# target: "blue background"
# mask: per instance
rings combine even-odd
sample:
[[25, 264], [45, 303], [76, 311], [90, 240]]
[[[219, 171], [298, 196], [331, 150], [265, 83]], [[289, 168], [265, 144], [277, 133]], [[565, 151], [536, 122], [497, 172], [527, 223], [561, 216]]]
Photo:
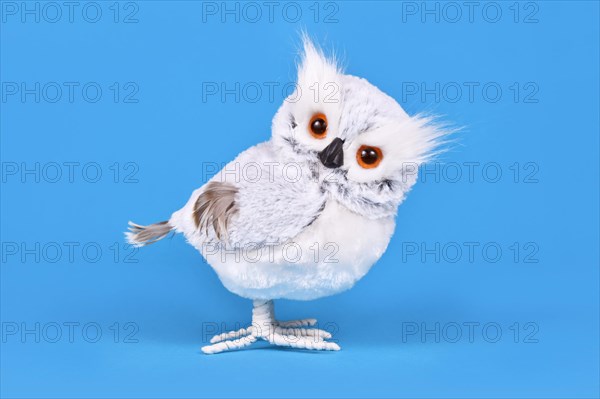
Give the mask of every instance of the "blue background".
[[[453, 24], [454, 10], [440, 7], [440, 17], [407, 14], [402, 2], [350, 2], [320, 5], [316, 23], [313, 2], [301, 3], [301, 20], [279, 3], [271, 23], [266, 12], [253, 24], [251, 10], [241, 17], [204, 14], [201, 2], [153, 2], [119, 3], [118, 23], [114, 22], [113, 2], [99, 2], [103, 15], [98, 23], [86, 23], [77, 7], [72, 24], [64, 7], [61, 21], [53, 23], [10, 13], [2, 2], [1, 48], [2, 112], [1, 118], [2, 196], [1, 314], [3, 329], [80, 323], [71, 344], [66, 326], [58, 343], [49, 342], [48, 335], [6, 335], [1, 345], [1, 393], [3, 397], [166, 397], [305, 396], [384, 397], [599, 397], [598, 253], [599, 135], [599, 10], [597, 1], [520, 3], [516, 23], [513, 2], [497, 3], [503, 13], [496, 24], [485, 20], [480, 2], [470, 23], [467, 8]], [[178, 236], [134, 253], [123, 247], [122, 234], [128, 220], [147, 223], [166, 219], [206, 179], [201, 162], [226, 162], [251, 145], [268, 139], [271, 119], [283, 97], [280, 88], [272, 101], [265, 92], [256, 102], [215, 95], [202, 99], [203, 82], [284, 84], [294, 80], [299, 31], [304, 28], [328, 50], [335, 49], [351, 74], [365, 77], [397, 99], [409, 113], [432, 112], [463, 128], [452, 150], [440, 160], [461, 165], [462, 176], [457, 183], [443, 177], [443, 165], [420, 181], [399, 210], [398, 227], [386, 254], [364, 279], [346, 293], [312, 302], [277, 301], [278, 318], [315, 317], [332, 329], [343, 350], [336, 353], [311, 353], [268, 348], [205, 357], [198, 349], [206, 343], [206, 328], [224, 322], [227, 328], [250, 321], [251, 303], [226, 291], [199, 255]], [[78, 168], [71, 183], [65, 166], [57, 183], [49, 168], [37, 183], [34, 175], [11, 175], [5, 168], [47, 166], [50, 162], [98, 165], [103, 175], [97, 183], [86, 182]], [[36, 103], [34, 96], [7, 95], [8, 83], [79, 82], [71, 103], [66, 90], [55, 104], [48, 101], [53, 91]], [[407, 326], [441, 328], [479, 322], [472, 343], [465, 334], [454, 344], [452, 330], [440, 336], [405, 333]], [[465, 251], [455, 263], [452, 256], [407, 255], [405, 243], [424, 243], [428, 249], [457, 242]], [[406, 95], [412, 81], [430, 88], [456, 81], [464, 90], [457, 102], [454, 95]], [[92, 104], [82, 97], [81, 86], [95, 81], [103, 90], [100, 100]], [[80, 331], [85, 323], [96, 323], [103, 331], [98, 343], [87, 342]], [[494, 162], [502, 170], [501, 180], [492, 184], [480, 167]], [[497, 263], [481, 255], [485, 243], [496, 243], [503, 251]], [[494, 103], [480, 89], [490, 81], [502, 88], [502, 97]], [[48, 249], [27, 255], [12, 251], [14, 244]], [[502, 327], [500, 339], [493, 344], [494, 330], [481, 333], [486, 322]], [[466, 255], [465, 241], [480, 243], [472, 261]], [[472, 181], [468, 181], [466, 162], [480, 162]], [[470, 100], [464, 81], [480, 84]], [[70, 260], [64, 242], [79, 243]], [[110, 88], [117, 81], [121, 91], [117, 103]], [[136, 104], [122, 100], [137, 87]], [[517, 82], [521, 91], [517, 100], [509, 87]], [[136, 24], [122, 21], [135, 10]], [[117, 344], [110, 327], [119, 322]], [[511, 247], [516, 241], [521, 250], [517, 260]], [[93, 246], [86, 258], [81, 250], [88, 242]], [[57, 257], [51, 243], [64, 247]], [[103, 249], [96, 263], [93, 247]], [[128, 332], [137, 343], [123, 342]], [[124, 328], [131, 321], [139, 331]], [[521, 173], [514, 179], [514, 162]], [[515, 343], [514, 322], [520, 333]]]

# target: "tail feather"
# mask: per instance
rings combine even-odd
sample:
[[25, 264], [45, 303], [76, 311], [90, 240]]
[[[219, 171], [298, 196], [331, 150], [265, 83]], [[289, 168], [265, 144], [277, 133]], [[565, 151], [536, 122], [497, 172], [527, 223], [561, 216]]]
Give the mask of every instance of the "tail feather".
[[164, 221], [146, 226], [136, 224], [130, 221], [129, 224], [129, 232], [124, 233], [129, 244], [139, 247], [149, 245], [166, 237], [173, 228], [167, 221]]

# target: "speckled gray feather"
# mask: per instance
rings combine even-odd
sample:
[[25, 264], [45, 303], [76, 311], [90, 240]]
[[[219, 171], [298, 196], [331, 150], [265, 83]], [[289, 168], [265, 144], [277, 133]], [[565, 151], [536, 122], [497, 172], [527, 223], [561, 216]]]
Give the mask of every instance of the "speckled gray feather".
[[128, 238], [129, 242], [139, 247], [149, 245], [166, 237], [173, 228], [167, 221], [160, 222], [145, 226], [130, 222], [129, 221], [129, 232], [125, 233]]
[[206, 188], [198, 198], [194, 206], [193, 214], [195, 223], [199, 230], [208, 235], [209, 224], [211, 225], [218, 239], [223, 239], [228, 237], [227, 229], [230, 218], [238, 212], [235, 200], [235, 196], [237, 192], [236, 187], [231, 184], [212, 181], [207, 184]]

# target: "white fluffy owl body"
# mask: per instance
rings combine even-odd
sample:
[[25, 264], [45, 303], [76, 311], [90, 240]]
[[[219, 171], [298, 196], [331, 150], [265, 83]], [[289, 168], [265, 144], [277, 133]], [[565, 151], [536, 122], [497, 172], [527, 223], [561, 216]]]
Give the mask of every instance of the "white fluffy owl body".
[[273, 119], [271, 140], [244, 151], [208, 182], [194, 192], [184, 207], [173, 214], [168, 221], [148, 226], [133, 225], [127, 239], [133, 244], [144, 245], [162, 238], [172, 230], [183, 233], [191, 245], [197, 248], [216, 272], [226, 288], [243, 297], [264, 300], [282, 298], [307, 300], [334, 294], [352, 287], [385, 252], [394, 230], [397, 209], [416, 180], [418, 167], [432, 156], [444, 132], [431, 123], [429, 118], [408, 115], [397, 102], [363, 79], [343, 74], [336, 64], [305, 39], [303, 57], [299, 66], [296, 90], [284, 102]]
[[[300, 163], [280, 160], [269, 155], [279, 153], [270, 141], [246, 150], [220, 172], [206, 185], [195, 191], [185, 206], [171, 216], [168, 224], [185, 235], [189, 243], [198, 249], [217, 274], [225, 287], [235, 294], [252, 299], [286, 299], [309, 300], [334, 294], [352, 287], [384, 253], [394, 229], [394, 216], [372, 219], [351, 211], [322, 192], [314, 172]], [[236, 206], [249, 212], [240, 212], [228, 221], [229, 240], [225, 242], [217, 238], [213, 229], [199, 231], [193, 216], [198, 199], [211, 182], [219, 184], [223, 183], [238, 187], [247, 194], [238, 196]]]

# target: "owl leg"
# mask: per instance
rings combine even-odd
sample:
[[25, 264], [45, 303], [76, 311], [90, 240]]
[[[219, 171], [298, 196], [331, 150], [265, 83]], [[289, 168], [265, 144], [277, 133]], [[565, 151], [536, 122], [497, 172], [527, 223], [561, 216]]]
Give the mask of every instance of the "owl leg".
[[291, 347], [300, 349], [317, 350], [341, 350], [337, 343], [325, 341], [332, 337], [329, 332], [315, 328], [308, 328], [316, 325], [316, 319], [308, 319], [280, 322], [275, 319], [273, 301], [255, 300], [253, 304], [252, 325], [238, 330], [215, 335], [210, 341], [211, 345], [202, 347], [202, 351], [207, 354], [211, 354], [243, 348], [252, 344], [260, 339], [277, 346]]
[[218, 334], [212, 337], [210, 341], [211, 345], [204, 346], [200, 349], [207, 354], [213, 354], [242, 348], [250, 345], [260, 339], [266, 340], [265, 337], [269, 335], [274, 324], [273, 305], [272, 301], [254, 301], [253, 315], [252, 318], [253, 322], [251, 326], [234, 331]]
[[291, 347], [300, 349], [323, 350], [340, 350], [340, 348], [336, 343], [324, 341], [331, 338], [331, 334], [326, 331], [314, 328], [301, 328], [304, 327], [312, 327], [318, 322], [314, 319], [308, 319], [280, 322], [275, 319], [274, 310], [274, 306], [272, 301], [255, 301], [253, 313], [253, 327], [263, 339], [274, 345], [279, 346]]

